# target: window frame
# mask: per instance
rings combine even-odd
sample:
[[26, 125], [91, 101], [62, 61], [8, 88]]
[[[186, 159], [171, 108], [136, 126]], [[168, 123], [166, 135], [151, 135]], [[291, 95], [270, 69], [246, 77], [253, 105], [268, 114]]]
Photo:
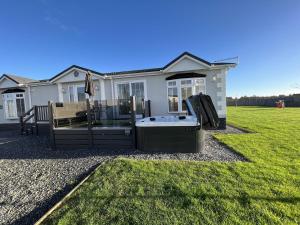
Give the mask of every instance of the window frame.
[[129, 81], [121, 81], [115, 82], [114, 89], [115, 89], [114, 93], [115, 95], [115, 99], [118, 99], [118, 85], [121, 84], [128, 83], [129, 85], [129, 94], [131, 97], [132, 93], [132, 88], [131, 84], [134, 83], [143, 83], [144, 87], [144, 100], [147, 100], [148, 99], [147, 94], [147, 84], [146, 80], [131, 80]]
[[[148, 100], [147, 89], [147, 81], [144, 79], [139, 79], [137, 80], [132, 80], [120, 81], [114, 82], [114, 86], [113, 84], [114, 90], [113, 92], [114, 96], [114, 100], [118, 100], [118, 89], [119, 89], [118, 85], [121, 84], [129, 84], [129, 96], [132, 96], [132, 83], [143, 83], [144, 87], [144, 99], [145, 101]], [[142, 114], [136, 114], [137, 119], [142, 117]], [[125, 116], [126, 118], [126, 115]]]
[[[203, 93], [205, 94], [207, 90], [206, 87], [206, 78], [204, 77], [198, 78], [200, 77], [195, 77], [197, 78], [186, 78], [170, 80], [167, 80], [166, 84], [167, 88], [167, 103], [169, 99], [169, 88], [177, 88], [178, 100], [178, 110], [176, 111], [170, 111], [169, 104], [167, 104], [168, 109], [168, 113], [184, 113], [188, 112], [186, 110], [182, 110], [182, 91], [181, 89], [185, 87], [191, 87], [192, 89], [192, 94], [194, 95], [199, 93], [196, 93], [196, 81], [199, 80], [203, 80], [203, 84], [199, 86], [204, 86], [204, 91]], [[191, 84], [181, 84], [182, 81], [191, 81]], [[168, 84], [171, 83], [176, 81], [175, 85], [171, 86]]]
[[[77, 89], [80, 88], [85, 88], [85, 85], [83, 84], [74, 84], [72, 85], [68, 85], [68, 95], [69, 103], [76, 103], [80, 102], [78, 100], [78, 94]], [[74, 100], [75, 101], [71, 102], [70, 87], [72, 87], [73, 91], [73, 96]], [[88, 98], [88, 94], [86, 92], [85, 95], [86, 99]], [[81, 102], [83, 102], [82, 100]]]
[[[4, 107], [5, 119], [11, 120], [20, 118], [19, 117], [18, 115], [18, 111], [17, 107], [18, 107], [17, 103], [17, 99], [23, 99], [24, 103], [24, 113], [25, 113], [27, 109], [26, 109], [25, 92], [16, 92], [14, 93], [8, 93], [2, 94], [3, 103]], [[8, 107], [7, 102], [9, 101], [13, 101], [14, 111], [15, 116], [12, 117], [8, 115]], [[21, 95], [22, 96], [17, 96], [17, 95]]]

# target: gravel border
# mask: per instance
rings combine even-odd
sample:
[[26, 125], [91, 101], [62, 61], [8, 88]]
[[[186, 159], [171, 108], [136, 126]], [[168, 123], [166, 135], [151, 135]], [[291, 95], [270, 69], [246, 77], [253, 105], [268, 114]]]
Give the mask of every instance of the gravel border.
[[99, 164], [107, 160], [117, 157], [125, 157], [137, 159], [161, 159], [215, 161], [246, 161], [243, 157], [235, 153], [225, 146], [216, 141], [211, 134], [215, 132], [230, 133], [244, 133], [234, 128], [228, 127], [226, 131], [206, 131], [206, 140], [203, 153], [191, 154], [185, 154], [143, 153], [139, 151], [122, 151], [118, 150], [114, 151], [110, 150], [104, 151], [79, 150], [67, 151], [52, 151], [49, 147], [49, 143], [47, 137], [20, 136], [13, 132], [0, 132], [0, 224], [33, 224], [50, 208], [64, 196], [82, 179]]

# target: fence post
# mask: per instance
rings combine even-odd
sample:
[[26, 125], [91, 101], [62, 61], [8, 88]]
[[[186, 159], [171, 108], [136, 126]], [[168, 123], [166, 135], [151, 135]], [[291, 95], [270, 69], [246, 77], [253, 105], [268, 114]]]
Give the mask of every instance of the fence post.
[[151, 117], [151, 101], [149, 100], [147, 101], [148, 113], [148, 117]]
[[133, 146], [135, 150], [136, 148], [136, 130], [135, 126], [136, 118], [136, 98], [135, 96], [131, 96], [130, 99], [130, 104], [131, 116], [131, 120], [132, 134]]
[[146, 113], [145, 100], [146, 99], [142, 98], [142, 118], [145, 118]]
[[92, 148], [93, 146], [92, 128], [91, 117], [91, 113], [90, 102], [88, 98], [86, 100], [87, 109], [87, 113], [88, 127], [88, 133], [89, 143], [89, 147]]
[[35, 104], [34, 109], [34, 120], [36, 135], [38, 136], [39, 131], [38, 130], [38, 122], [37, 124], [38, 120], [38, 108]]
[[55, 138], [54, 129], [54, 120], [53, 109], [53, 105], [52, 101], [48, 101], [48, 110], [49, 126], [49, 135], [50, 145], [53, 150], [56, 150]]

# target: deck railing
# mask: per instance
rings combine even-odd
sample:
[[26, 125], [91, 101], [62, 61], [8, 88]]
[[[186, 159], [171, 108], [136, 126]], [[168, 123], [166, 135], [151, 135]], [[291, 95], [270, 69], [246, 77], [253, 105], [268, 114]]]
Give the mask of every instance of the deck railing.
[[[151, 116], [150, 100], [146, 101], [144, 99], [138, 100], [135, 96], [131, 96], [130, 99], [104, 100], [104, 101], [91, 101], [87, 98], [86, 102], [74, 103], [57, 103], [49, 102], [48, 105], [50, 132], [51, 147], [55, 149], [56, 147], [55, 141], [56, 141], [55, 133], [58, 129], [56, 128], [62, 129], [66, 128], [69, 130], [80, 128], [87, 128], [87, 140], [90, 147], [94, 145], [93, 136], [94, 128], [95, 126], [100, 127], [119, 127], [119, 129], [131, 129], [132, 142], [135, 147], [136, 140], [135, 131], [135, 122], [138, 115], [140, 117]], [[139, 100], [140, 105], [136, 104]]]
[[47, 121], [49, 120], [48, 107], [47, 105], [43, 105], [39, 106], [34, 106], [28, 110], [28, 111], [21, 115], [19, 119], [20, 123], [20, 128], [22, 136], [24, 134], [32, 133], [30, 134], [33, 134], [35, 130], [35, 134], [38, 135], [39, 133], [38, 122], [43, 121]]

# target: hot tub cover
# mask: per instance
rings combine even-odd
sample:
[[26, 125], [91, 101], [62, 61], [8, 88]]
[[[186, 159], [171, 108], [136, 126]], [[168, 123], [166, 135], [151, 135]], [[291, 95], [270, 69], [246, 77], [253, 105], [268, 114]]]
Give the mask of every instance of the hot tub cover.
[[191, 96], [186, 100], [187, 108], [189, 112], [190, 115], [197, 116], [198, 120], [202, 122], [202, 127], [207, 129], [216, 128], [219, 126], [219, 118], [215, 108], [211, 99], [209, 95], [207, 95], [200, 93], [199, 95], [195, 95]]

